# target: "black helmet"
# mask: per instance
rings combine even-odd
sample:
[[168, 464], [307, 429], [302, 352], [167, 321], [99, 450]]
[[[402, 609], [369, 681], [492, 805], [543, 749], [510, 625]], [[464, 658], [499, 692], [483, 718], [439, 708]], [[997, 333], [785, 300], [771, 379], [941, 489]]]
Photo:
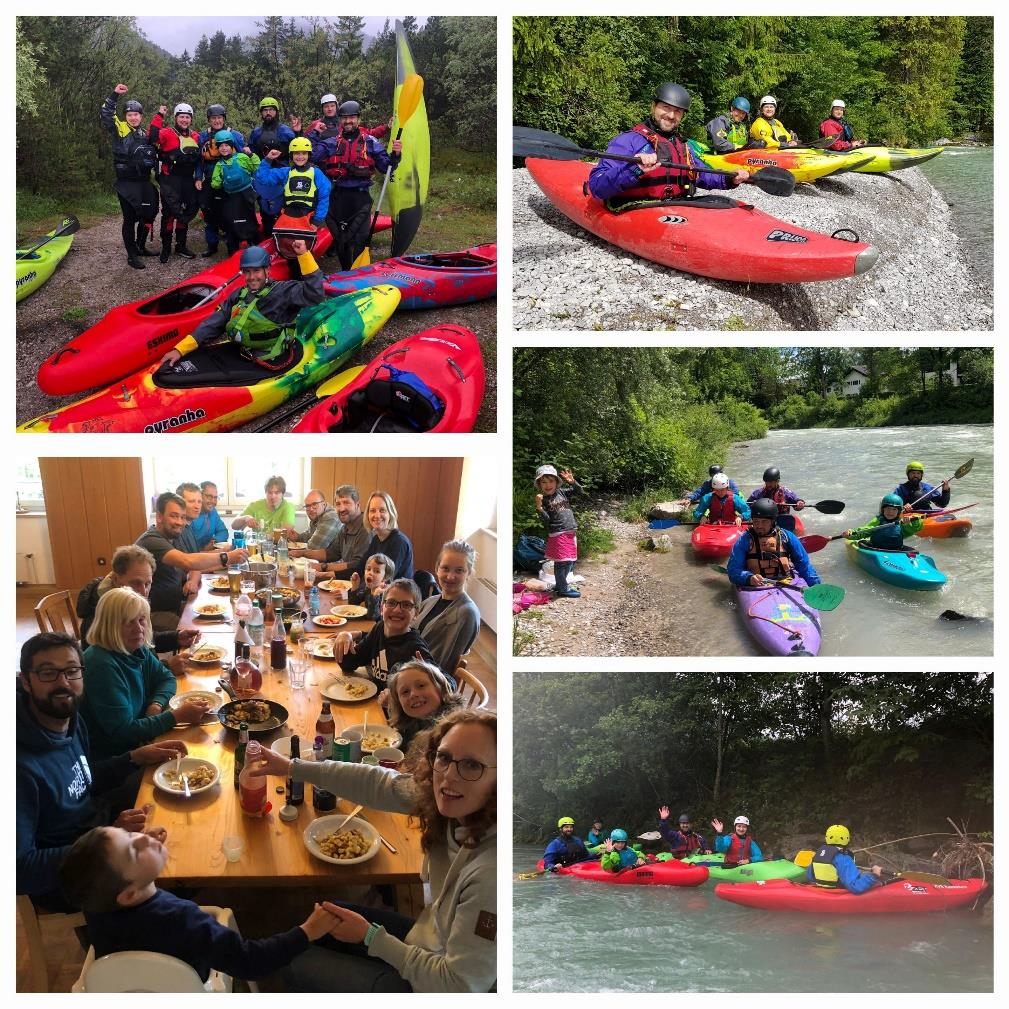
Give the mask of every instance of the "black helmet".
[[677, 83], [668, 82], [658, 86], [653, 97], [654, 101], [669, 104], [685, 111], [689, 110], [691, 99], [687, 90]]
[[134, 112], [143, 113], [142, 103], [134, 99], [126, 101], [124, 108], [125, 112]]
[[765, 483], [771, 481], [780, 481], [780, 470], [776, 467], [768, 467], [763, 474], [763, 479]]
[[355, 101], [346, 101], [338, 107], [338, 116], [359, 116], [361, 112], [361, 104]]
[[220, 104], [213, 104], [208, 106], [206, 114], [208, 118], [215, 116], [219, 116], [226, 117], [226, 108]]
[[711, 477], [718, 473], [723, 472], [722, 466], [718, 464], [714, 464], [709, 467], [709, 477]]
[[768, 498], [758, 498], [751, 506], [751, 517], [776, 520], [778, 515], [778, 508], [775, 502]]

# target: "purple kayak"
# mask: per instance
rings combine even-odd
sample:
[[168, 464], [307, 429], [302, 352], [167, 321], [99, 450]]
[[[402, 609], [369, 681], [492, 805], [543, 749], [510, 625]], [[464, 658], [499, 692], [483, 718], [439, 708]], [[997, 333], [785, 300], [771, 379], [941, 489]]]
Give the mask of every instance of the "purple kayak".
[[748, 631], [760, 646], [771, 655], [792, 656], [817, 656], [821, 642], [821, 632], [818, 612], [804, 602], [801, 590], [807, 587], [807, 582], [795, 575], [787, 585], [771, 585], [756, 587], [736, 588], [737, 600], [740, 614]]

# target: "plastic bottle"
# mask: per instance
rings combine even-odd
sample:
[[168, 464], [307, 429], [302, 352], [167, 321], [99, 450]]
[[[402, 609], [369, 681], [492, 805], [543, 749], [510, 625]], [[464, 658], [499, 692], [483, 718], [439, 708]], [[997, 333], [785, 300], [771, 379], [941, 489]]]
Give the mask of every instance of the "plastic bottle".
[[270, 660], [271, 668], [276, 672], [281, 672], [285, 670], [287, 665], [287, 647], [286, 636], [281, 612], [278, 608], [275, 614], [270, 643]]
[[258, 741], [254, 740], [248, 743], [245, 764], [240, 775], [240, 803], [243, 814], [254, 816], [262, 816], [273, 808], [267, 801], [267, 776], [261, 776], [253, 777], [251, 773], [254, 766], [260, 761], [262, 748]]
[[313, 585], [309, 594], [309, 613], [312, 618], [321, 614], [321, 601], [318, 587]]
[[248, 595], [243, 592], [236, 599], [234, 608], [235, 616], [242, 620], [247, 621], [251, 613], [252, 605], [252, 601]]
[[285, 536], [281, 535], [277, 545], [277, 562], [279, 571], [285, 570], [289, 560], [288, 542]]
[[252, 601], [252, 606], [247, 623], [247, 628], [253, 644], [258, 647], [262, 647], [264, 643], [264, 618], [258, 599]]
[[236, 790], [240, 787], [240, 776], [244, 766], [249, 740], [248, 722], [240, 722], [240, 730], [239, 742], [236, 748], [234, 763], [234, 786]]
[[[304, 782], [294, 780], [293, 776], [289, 775], [286, 782], [286, 801], [288, 805], [297, 806], [303, 804], [304, 800]], [[300, 743], [298, 735], [291, 736], [291, 760], [300, 759]]]

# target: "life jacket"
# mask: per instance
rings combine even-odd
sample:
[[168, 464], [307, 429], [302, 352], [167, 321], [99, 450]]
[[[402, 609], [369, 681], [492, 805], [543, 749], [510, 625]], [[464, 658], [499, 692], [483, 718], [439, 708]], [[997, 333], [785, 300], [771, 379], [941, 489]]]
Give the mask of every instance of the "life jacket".
[[676, 858], [681, 858], [701, 849], [701, 844], [699, 835], [693, 831], [688, 834], [686, 834], [681, 831], [676, 831], [683, 842], [672, 847], [672, 855]]
[[238, 154], [234, 154], [227, 158], [220, 158], [223, 188], [227, 194], [236, 193], [244, 191], [252, 186], [252, 179], [250, 174], [240, 161]]
[[117, 177], [143, 179], [148, 177], [150, 173], [158, 164], [158, 152], [150, 142], [149, 134], [140, 128], [120, 135], [113, 143], [113, 158]]
[[[852, 128], [844, 118], [838, 120], [833, 117], [830, 117], [821, 124], [821, 136], [835, 135], [839, 139], [850, 143], [854, 138], [854, 132]], [[841, 127], [841, 134], [834, 134], [825, 132], [825, 128], [828, 123], [833, 123]]]
[[349, 139], [341, 135], [333, 155], [326, 159], [322, 166], [325, 173], [330, 179], [370, 179], [375, 172], [376, 166], [367, 141], [367, 135], [358, 129], [356, 136]]
[[282, 155], [282, 160], [286, 161], [288, 150], [288, 141], [281, 140], [279, 137], [279, 129], [281, 124], [278, 118], [271, 127], [262, 127], [259, 137], [258, 144], [260, 148], [258, 152], [262, 158], [271, 150], [276, 149], [281, 151]]
[[721, 139], [737, 148], [745, 147], [748, 141], [748, 128], [745, 122], [736, 122], [732, 120], [730, 115], [726, 114], [713, 119], [707, 126], [708, 135], [714, 149], [717, 140]]
[[293, 217], [303, 217], [309, 214], [314, 210], [317, 200], [318, 189], [315, 180], [314, 167], [309, 163], [302, 169], [291, 164], [283, 192], [285, 212]]
[[749, 548], [746, 555], [746, 567], [751, 573], [760, 574], [767, 578], [776, 579], [788, 577], [794, 568], [787, 551], [784, 537], [780, 528], [775, 528], [771, 535], [759, 539], [751, 528], [749, 535]]
[[750, 859], [751, 855], [752, 838], [748, 832], [742, 839], [734, 831], [730, 839], [729, 849], [725, 852], [723, 865], [727, 867], [732, 867], [738, 864], [740, 859]]
[[736, 515], [735, 496], [731, 491], [723, 498], [712, 492], [709, 502], [708, 509], [709, 523], [734, 523]]
[[294, 332], [294, 325], [282, 326], [262, 314], [258, 304], [273, 290], [274, 284], [268, 282], [260, 291], [254, 294], [245, 286], [231, 310], [231, 316], [224, 329], [231, 340], [261, 359], [268, 360], [277, 356]]
[[790, 133], [778, 119], [768, 119], [762, 115], [757, 117], [750, 128], [749, 134], [752, 139], [771, 139], [780, 145], [789, 143], [792, 139]]
[[586, 853], [584, 846], [581, 841], [573, 837], [567, 838], [561, 836], [560, 839], [567, 851], [556, 859], [556, 864], [563, 865], [569, 865], [583, 860]]
[[[174, 126], [161, 127], [161, 132], [169, 132], [175, 135], [177, 142], [177, 147], [171, 147], [166, 151], [162, 149], [162, 173], [185, 177], [192, 177], [200, 156], [200, 148], [198, 142], [198, 134], [191, 131], [184, 135]], [[177, 150], [178, 155], [169, 160], [164, 156], [170, 154]]]
[[813, 880], [817, 886], [828, 888], [836, 888], [841, 886], [834, 860], [837, 855], [841, 853], [851, 855], [850, 850], [836, 845], [823, 844], [817, 851], [811, 861]]
[[760, 497], [772, 500], [778, 505], [778, 510], [779, 514], [789, 514], [790, 508], [785, 497], [784, 489], [780, 487], [772, 494], [768, 494], [764, 488], [762, 488]]
[[[633, 186], [623, 190], [618, 194], [620, 200], [635, 199], [667, 200], [692, 197], [696, 189], [695, 182], [698, 172], [668, 167], [658, 164], [641, 174]], [[633, 131], [641, 135], [649, 142], [660, 159], [682, 164], [689, 164], [687, 147], [681, 137], [675, 135], [667, 139], [661, 136], [645, 123], [634, 126]]]

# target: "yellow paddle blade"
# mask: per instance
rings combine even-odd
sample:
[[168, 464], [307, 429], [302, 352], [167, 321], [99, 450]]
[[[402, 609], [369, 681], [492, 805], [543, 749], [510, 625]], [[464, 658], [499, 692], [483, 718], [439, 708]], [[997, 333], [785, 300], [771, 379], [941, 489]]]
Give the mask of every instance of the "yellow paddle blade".
[[352, 264], [352, 269], [357, 269], [364, 266], [370, 265], [370, 248], [366, 246], [360, 255], [356, 258]]
[[800, 850], [792, 860], [800, 867], [807, 867], [810, 865], [815, 853], [813, 850]]
[[399, 103], [397, 111], [399, 128], [402, 129], [418, 107], [423, 96], [424, 80], [419, 74], [412, 74], [407, 77], [402, 86], [400, 93]]
[[546, 870], [541, 870], [539, 871], [520, 873], [516, 875], [516, 879], [521, 880], [526, 880], [539, 877], [545, 874]]
[[334, 394], [340, 391], [352, 382], [364, 371], [367, 366], [361, 365], [344, 371], [325, 382], [316, 389], [316, 396], [321, 399]]

